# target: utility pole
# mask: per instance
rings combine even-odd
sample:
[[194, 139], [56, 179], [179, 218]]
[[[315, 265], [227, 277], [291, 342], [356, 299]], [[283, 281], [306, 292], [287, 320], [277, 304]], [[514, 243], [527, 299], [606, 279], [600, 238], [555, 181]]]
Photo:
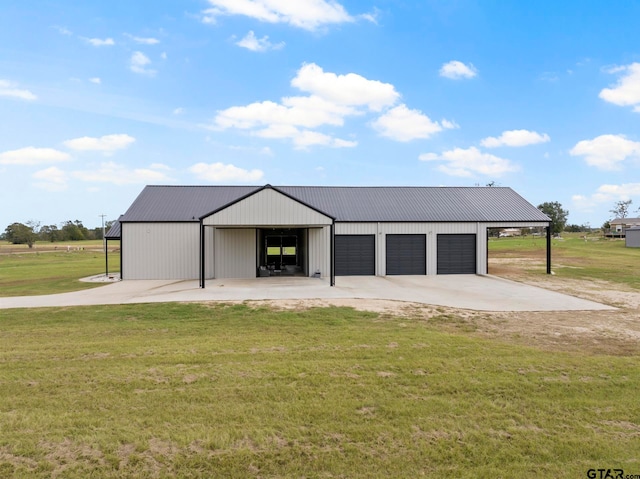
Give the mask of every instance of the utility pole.
[[108, 274], [108, 255], [106, 243], [105, 230], [105, 224], [104, 219], [107, 215], [102, 214], [98, 216], [100, 216], [102, 220], [102, 231], [103, 249], [105, 256], [105, 275], [107, 278]]

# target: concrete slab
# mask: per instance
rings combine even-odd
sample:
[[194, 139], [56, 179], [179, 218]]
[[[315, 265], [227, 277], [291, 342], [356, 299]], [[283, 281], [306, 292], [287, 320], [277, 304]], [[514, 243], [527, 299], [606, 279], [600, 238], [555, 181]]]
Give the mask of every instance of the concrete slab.
[[280, 299], [316, 299], [349, 298], [397, 300], [484, 311], [525, 311], [612, 310], [616, 308], [544, 289], [491, 276], [465, 275], [442, 275], [438, 276], [337, 277], [335, 287], [330, 287], [327, 281], [313, 278], [279, 277], [244, 279], [208, 280], [205, 289], [198, 288], [198, 281], [123, 281], [88, 290], [54, 295], [0, 298], [0, 309], [10, 308], [163, 302], [181, 302]]

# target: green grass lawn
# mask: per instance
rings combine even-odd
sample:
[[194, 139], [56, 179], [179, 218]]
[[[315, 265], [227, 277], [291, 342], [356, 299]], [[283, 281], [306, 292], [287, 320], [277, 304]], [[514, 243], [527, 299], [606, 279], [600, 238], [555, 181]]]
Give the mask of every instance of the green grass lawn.
[[[588, 236], [586, 240], [579, 234], [565, 234], [562, 239], [552, 239], [552, 271], [560, 277], [603, 280], [624, 284], [640, 290], [640, 248], [626, 248], [624, 240], [617, 239], [607, 239], [594, 235]], [[534, 275], [541, 275], [546, 273], [546, 239], [542, 237], [527, 236], [510, 238], [490, 239], [489, 244], [489, 252], [490, 258], [503, 258], [526, 259], [531, 261], [524, 263], [523, 269], [528, 273]]]
[[[469, 477], [586, 477], [587, 469], [622, 468], [626, 474], [640, 474], [640, 386], [640, 363], [634, 348], [596, 355], [588, 345], [571, 353], [523, 346], [521, 340], [483, 338], [454, 313], [441, 314], [430, 320], [382, 316], [337, 307], [286, 312], [235, 305], [163, 304], [0, 310], [0, 477], [18, 478], [278, 477]], [[0, 244], [0, 295], [45, 294], [94, 286], [78, 282], [78, 278], [104, 272], [104, 255], [89, 243], [83, 251], [16, 251], [7, 255]], [[626, 249], [622, 241], [588, 240], [570, 236], [553, 242], [553, 268], [558, 276], [586, 279], [604, 279], [640, 288], [637, 270], [640, 250]], [[544, 275], [545, 239], [529, 238], [490, 240], [490, 258], [522, 258], [526, 275]], [[119, 254], [110, 254], [110, 269], [118, 271]]]
[[441, 331], [436, 321], [388, 317], [336, 308], [281, 312], [238, 305], [156, 304], [0, 311], [0, 477], [48, 478], [195, 477], [385, 477], [585, 477], [589, 468], [623, 468], [626, 473], [640, 473], [639, 358], [547, 351]]
[[[51, 294], [72, 291], [100, 286], [100, 283], [83, 283], [78, 279], [105, 272], [105, 257], [101, 249], [102, 241], [82, 241], [78, 242], [59, 244], [36, 244], [35, 249], [29, 249], [24, 245], [15, 246], [4, 242], [0, 247], [0, 296], [13, 296]], [[118, 246], [117, 242], [109, 242], [109, 272], [119, 272], [120, 264], [120, 258], [119, 253], [112, 250]], [[71, 248], [67, 252], [67, 244]]]

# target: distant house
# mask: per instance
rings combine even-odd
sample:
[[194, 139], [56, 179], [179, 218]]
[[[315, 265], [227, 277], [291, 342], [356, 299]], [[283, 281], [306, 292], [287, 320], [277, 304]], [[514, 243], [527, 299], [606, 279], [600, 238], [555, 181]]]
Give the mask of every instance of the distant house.
[[523, 231], [519, 228], [507, 228], [500, 230], [499, 237], [508, 237], [521, 236], [522, 232]]
[[610, 221], [610, 227], [611, 227], [609, 236], [617, 237], [621, 238], [625, 237], [625, 230], [636, 227], [640, 227], [640, 218], [617, 218]]
[[634, 227], [628, 229], [625, 231], [626, 235], [625, 242], [627, 247], [640, 247], [640, 227]]
[[[551, 219], [508, 187], [329, 187], [264, 185], [259, 186], [147, 186], [105, 237], [120, 240], [121, 274], [122, 279], [200, 279], [201, 288], [211, 278], [252, 278], [284, 274], [327, 278], [333, 286], [335, 276], [377, 275], [487, 274], [487, 235], [490, 228], [518, 229], [525, 227], [549, 227]], [[550, 240], [547, 246], [548, 272], [550, 267]]]

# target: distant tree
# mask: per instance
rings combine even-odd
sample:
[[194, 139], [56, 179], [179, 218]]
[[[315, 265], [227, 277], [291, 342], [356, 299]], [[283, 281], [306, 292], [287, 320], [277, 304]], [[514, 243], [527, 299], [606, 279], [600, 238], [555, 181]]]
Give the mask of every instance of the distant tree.
[[[87, 239], [103, 239], [103, 230], [101, 226], [100, 226], [88, 231], [91, 237], [92, 236], [93, 237]], [[104, 232], [107, 233], [115, 222], [115, 220], [110, 220], [112, 221], [106, 221], [104, 227]]]
[[46, 225], [41, 227], [39, 233], [39, 238], [44, 241], [54, 242], [60, 240], [61, 235], [60, 231], [56, 225]]
[[632, 203], [631, 199], [623, 201], [621, 200], [616, 202], [614, 208], [609, 211], [616, 216], [614, 218], [626, 218], [628, 214], [629, 208]]
[[538, 209], [547, 215], [552, 221], [552, 234], [560, 234], [565, 228], [569, 211], [562, 208], [562, 205], [557, 201], [555, 202], [546, 202], [538, 205]]
[[66, 241], [78, 241], [86, 239], [87, 230], [80, 221], [76, 220], [75, 222], [67, 221], [62, 224], [61, 230], [61, 240]]
[[570, 232], [590, 232], [591, 230], [589, 223], [584, 223], [586, 224], [579, 225], [573, 224], [569, 224], [565, 226], [565, 231]]
[[13, 244], [27, 244], [29, 248], [32, 248], [37, 239], [37, 235], [32, 225], [20, 223], [16, 222], [6, 227], [4, 235], [5, 239]]
[[608, 232], [606, 231], [610, 230], [611, 226], [609, 221], [605, 221], [601, 227], [601, 230], [605, 232]]

